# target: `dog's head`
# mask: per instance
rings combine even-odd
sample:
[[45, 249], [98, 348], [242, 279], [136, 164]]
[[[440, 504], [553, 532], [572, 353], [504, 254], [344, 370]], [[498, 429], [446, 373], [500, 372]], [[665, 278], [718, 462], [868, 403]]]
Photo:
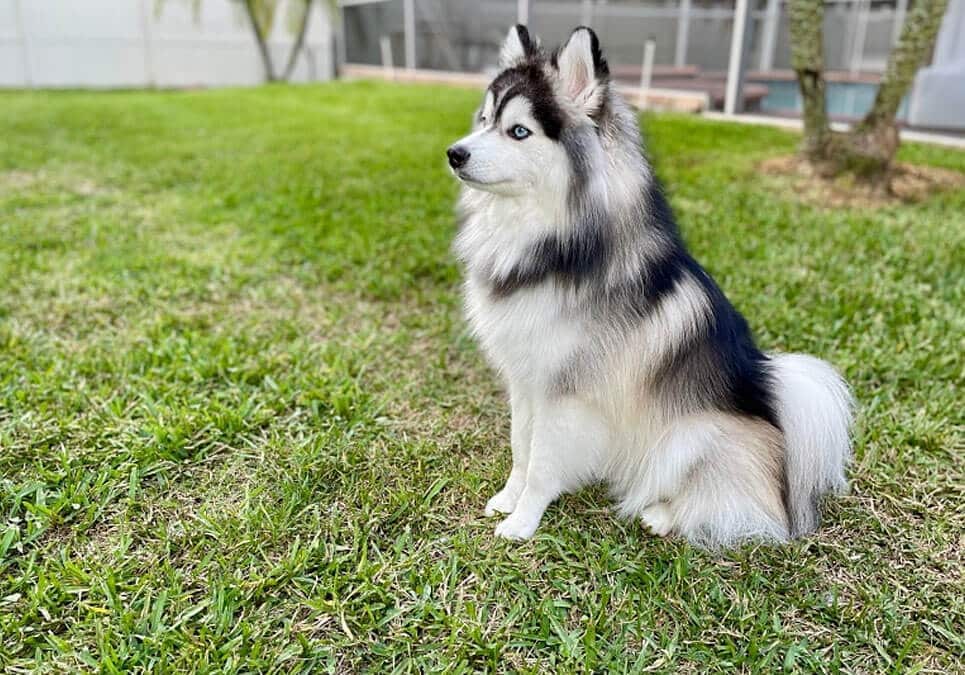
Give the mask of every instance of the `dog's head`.
[[562, 47], [550, 57], [523, 25], [511, 27], [501, 50], [499, 64], [501, 71], [486, 90], [482, 105], [475, 115], [472, 133], [453, 144], [447, 151], [450, 167], [458, 179], [471, 188], [501, 195], [522, 195], [534, 191], [549, 192], [566, 191], [571, 176], [588, 168], [579, 166], [600, 147], [596, 130], [608, 102], [609, 72], [595, 33], [587, 27], [577, 28]]

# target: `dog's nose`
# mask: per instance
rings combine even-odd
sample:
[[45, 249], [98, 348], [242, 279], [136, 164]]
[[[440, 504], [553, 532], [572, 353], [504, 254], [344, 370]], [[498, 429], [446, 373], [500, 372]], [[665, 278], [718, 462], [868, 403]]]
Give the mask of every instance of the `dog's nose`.
[[466, 149], [460, 146], [453, 146], [447, 149], [447, 154], [450, 166], [454, 169], [457, 169], [465, 165], [471, 155]]

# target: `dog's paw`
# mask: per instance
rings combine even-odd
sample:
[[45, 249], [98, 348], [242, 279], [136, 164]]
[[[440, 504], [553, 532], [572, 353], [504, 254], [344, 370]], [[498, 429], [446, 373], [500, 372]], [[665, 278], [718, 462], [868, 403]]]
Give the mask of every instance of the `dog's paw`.
[[490, 499], [486, 504], [484, 512], [486, 517], [491, 517], [497, 513], [510, 514], [514, 511], [519, 498], [519, 494], [506, 488], [504, 488]]
[[513, 540], [526, 540], [532, 537], [536, 530], [539, 524], [539, 518], [531, 518], [518, 512], [515, 512], [500, 523], [496, 528], [495, 533], [497, 537]]
[[667, 504], [663, 503], [656, 503], [644, 509], [640, 516], [644, 524], [655, 534], [662, 537], [667, 536], [670, 532], [672, 528], [672, 514]]

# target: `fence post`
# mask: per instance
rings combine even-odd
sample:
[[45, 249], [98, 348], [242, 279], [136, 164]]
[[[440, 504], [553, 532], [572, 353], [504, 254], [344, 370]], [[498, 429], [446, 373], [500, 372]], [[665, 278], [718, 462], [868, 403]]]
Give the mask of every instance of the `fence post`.
[[656, 45], [653, 37], [649, 37], [645, 42], [643, 59], [641, 71], [639, 100], [638, 105], [641, 109], [645, 109], [652, 80], [652, 76], [655, 48]]
[[14, 0], [14, 8], [16, 15], [21, 47], [23, 64], [23, 70], [25, 86], [30, 89], [33, 85], [33, 80], [31, 62], [31, 54], [30, 45], [22, 10], [21, 0]]
[[334, 53], [334, 59], [333, 76], [337, 79], [341, 75], [345, 65], [348, 61], [348, 53], [346, 39], [347, 33], [344, 7], [334, 4], [332, 11], [334, 13], [333, 20], [333, 35], [335, 44]]
[[777, 38], [777, 30], [781, 5], [780, 0], [768, 0], [766, 10], [759, 61], [759, 69], [762, 71], [768, 71], [772, 70], [776, 48]]
[[860, 71], [863, 62], [863, 58], [870, 8], [870, 3], [866, 0], [855, 0], [855, 19], [854, 34], [851, 46], [851, 52], [849, 60], [849, 70], [854, 73]]
[[394, 64], [391, 45], [391, 40], [389, 36], [383, 34], [379, 39], [381, 59], [383, 69], [383, 73], [386, 79], [391, 80], [395, 80], [394, 69]]
[[689, 29], [691, 14], [691, 0], [680, 0], [675, 49], [675, 66], [681, 67], [686, 65], [686, 61], [689, 36]]
[[523, 25], [529, 25], [529, 15], [530, 9], [529, 4], [529, 0], [518, 0], [517, 5], [517, 23]]
[[405, 67], [409, 70], [415, 69], [416, 65], [415, 4], [415, 0], [404, 0], [404, 29], [405, 51]]
[[592, 26], [594, 9], [593, 4], [593, 0], [582, 0], [581, 5], [581, 19], [580, 21], [581, 25], [589, 27]]
[[728, 115], [733, 115], [743, 111], [744, 104], [743, 97], [743, 84], [746, 62], [745, 58], [750, 14], [750, 7], [749, 0], [736, 0], [733, 29], [730, 50], [728, 71], [725, 94], [724, 113]]

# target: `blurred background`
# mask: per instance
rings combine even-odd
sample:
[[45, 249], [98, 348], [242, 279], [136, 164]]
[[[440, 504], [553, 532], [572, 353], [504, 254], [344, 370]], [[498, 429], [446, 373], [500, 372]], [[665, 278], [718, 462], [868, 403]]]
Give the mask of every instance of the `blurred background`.
[[[791, 66], [787, 7], [779, 0], [332, 0], [85, 0], [81, 6], [75, 0], [0, 0], [0, 87], [206, 87], [261, 84], [267, 77], [246, 10], [253, 6], [265, 31], [264, 41], [276, 71], [271, 79], [322, 81], [340, 76], [439, 79], [474, 85], [495, 67], [499, 44], [511, 23], [525, 22], [549, 45], [559, 44], [576, 24], [591, 25], [603, 39], [615, 78], [629, 87], [652, 89], [650, 102], [660, 107], [696, 111], [726, 109], [727, 79], [738, 78], [732, 111], [789, 117], [799, 115], [801, 103]], [[824, 27], [829, 112], [836, 121], [856, 120], [867, 112], [912, 0], [827, 0]], [[932, 56], [900, 108], [899, 119], [909, 126], [965, 133], [965, 0], [951, 0]], [[289, 69], [287, 60], [296, 44], [298, 49]], [[646, 43], [653, 44], [648, 63]]]

